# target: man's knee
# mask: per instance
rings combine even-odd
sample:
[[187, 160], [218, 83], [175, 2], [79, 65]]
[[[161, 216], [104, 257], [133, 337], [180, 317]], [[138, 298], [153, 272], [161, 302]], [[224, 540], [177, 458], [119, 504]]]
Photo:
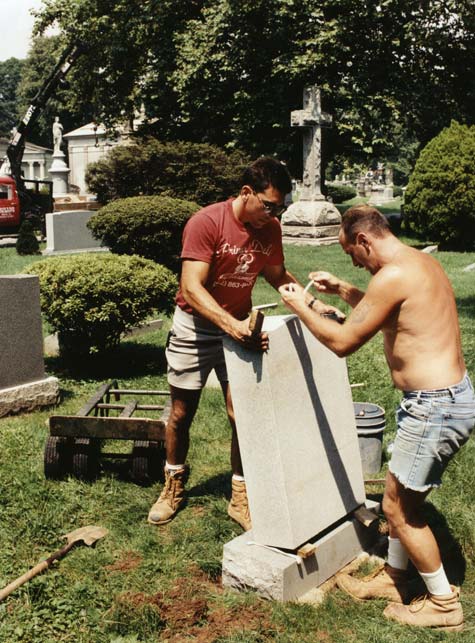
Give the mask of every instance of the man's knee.
[[385, 516], [390, 525], [395, 527], [402, 522], [403, 516], [400, 505], [394, 497], [385, 493], [382, 504], [382, 509]]
[[190, 426], [192, 422], [200, 400], [201, 390], [172, 389], [172, 405], [167, 426], [167, 430], [180, 431], [187, 430]]

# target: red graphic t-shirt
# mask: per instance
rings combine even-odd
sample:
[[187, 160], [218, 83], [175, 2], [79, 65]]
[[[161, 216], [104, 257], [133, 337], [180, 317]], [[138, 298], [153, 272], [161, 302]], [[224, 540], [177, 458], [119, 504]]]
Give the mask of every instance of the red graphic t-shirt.
[[[205, 287], [222, 308], [238, 319], [244, 319], [251, 309], [251, 292], [258, 275], [265, 265], [278, 265], [284, 262], [281, 227], [278, 219], [272, 219], [263, 228], [257, 229], [244, 225], [235, 218], [232, 208], [232, 198], [227, 201], [213, 204], [204, 208], [191, 217], [187, 223], [183, 233], [181, 258], [198, 260], [210, 264], [209, 276]], [[183, 298], [180, 288], [176, 298], [177, 305], [186, 312], [195, 313]]]

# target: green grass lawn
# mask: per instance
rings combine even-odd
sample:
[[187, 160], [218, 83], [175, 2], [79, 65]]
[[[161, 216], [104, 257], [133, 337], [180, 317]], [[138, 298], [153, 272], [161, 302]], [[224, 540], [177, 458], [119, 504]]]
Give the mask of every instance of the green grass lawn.
[[[8, 643], [124, 643], [166, 641], [177, 643], [260, 643], [268, 640], [280, 643], [393, 643], [414, 643], [447, 640], [442, 633], [407, 629], [386, 622], [382, 615], [384, 602], [356, 603], [338, 590], [332, 590], [321, 607], [264, 601], [252, 593], [238, 594], [222, 590], [219, 577], [223, 544], [242, 531], [225, 515], [230, 490], [229, 429], [220, 392], [206, 388], [192, 431], [188, 506], [170, 524], [156, 529], [145, 522], [148, 509], [160, 491], [160, 485], [139, 488], [108, 467], [96, 482], [88, 483], [71, 478], [61, 481], [44, 480], [43, 453], [47, 430], [45, 423], [52, 409], [0, 419], [0, 587], [5, 585], [62, 545], [61, 535], [85, 524], [99, 524], [111, 531], [94, 549], [79, 547], [48, 572], [29, 582], [0, 604], [0, 641]], [[475, 641], [475, 448], [472, 440], [449, 466], [443, 487], [431, 495], [427, 508], [431, 523], [441, 540], [443, 555], [453, 581], [464, 583], [462, 598], [467, 624], [466, 632], [456, 636], [458, 641]], [[53, 412], [74, 414], [101, 383], [116, 377], [123, 386], [146, 388], [166, 388], [164, 345], [170, 319], [161, 331], [122, 343], [114, 354], [83, 364], [68, 365], [58, 358], [46, 359], [47, 373], [61, 378], [62, 402]], [[381, 337], [376, 337], [348, 360], [350, 382], [365, 384], [353, 390], [354, 401], [371, 401], [386, 409], [386, 444], [393, 438], [395, 427], [393, 412], [399, 397], [391, 383], [383, 355]], [[459, 310], [465, 356], [471, 377], [475, 377], [475, 282], [473, 272], [463, 272], [464, 266], [475, 262], [475, 253], [438, 253], [438, 257], [454, 285]], [[328, 269], [364, 288], [369, 276], [363, 271], [356, 271], [338, 246], [314, 247], [286, 246], [287, 266], [305, 284], [309, 272], [317, 268]], [[2, 249], [0, 253], [0, 273], [7, 274], [19, 271], [33, 259], [17, 257], [14, 250]], [[277, 301], [279, 296], [262, 280], [256, 286], [254, 303]], [[288, 312], [281, 306], [277, 313]]]

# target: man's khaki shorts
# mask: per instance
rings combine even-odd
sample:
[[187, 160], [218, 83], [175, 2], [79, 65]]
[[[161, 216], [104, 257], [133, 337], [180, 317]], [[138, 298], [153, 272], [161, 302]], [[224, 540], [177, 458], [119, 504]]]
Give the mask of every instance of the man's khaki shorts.
[[212, 369], [214, 369], [220, 383], [226, 383], [228, 379], [224, 357], [222, 339], [226, 334], [215, 325], [201, 317], [187, 313], [176, 306], [171, 330], [169, 334], [166, 351], [168, 383], [172, 386], [183, 389], [192, 390], [199, 390], [203, 388]]

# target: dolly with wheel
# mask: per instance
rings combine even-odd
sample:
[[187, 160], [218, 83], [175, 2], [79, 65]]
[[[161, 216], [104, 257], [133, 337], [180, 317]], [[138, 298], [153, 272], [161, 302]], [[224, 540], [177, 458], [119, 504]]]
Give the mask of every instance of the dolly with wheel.
[[[46, 443], [44, 455], [44, 470], [46, 478], [59, 479], [70, 473], [76, 477], [88, 480], [95, 479], [99, 475], [101, 459], [109, 457], [115, 459], [122, 458], [130, 460], [130, 474], [132, 479], [139, 484], [148, 484], [162, 477], [165, 458], [165, 427], [171, 408], [169, 392], [157, 390], [119, 389], [116, 380], [101, 386], [75, 416], [54, 415], [49, 418], [50, 434]], [[103, 440], [133, 440], [132, 454], [101, 452]], [[163, 396], [167, 399], [164, 404], [139, 404], [135, 396]], [[161, 411], [159, 418], [137, 417], [133, 414], [137, 411]]]

